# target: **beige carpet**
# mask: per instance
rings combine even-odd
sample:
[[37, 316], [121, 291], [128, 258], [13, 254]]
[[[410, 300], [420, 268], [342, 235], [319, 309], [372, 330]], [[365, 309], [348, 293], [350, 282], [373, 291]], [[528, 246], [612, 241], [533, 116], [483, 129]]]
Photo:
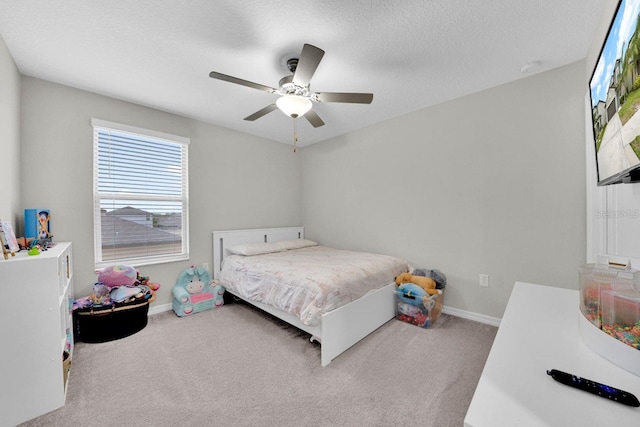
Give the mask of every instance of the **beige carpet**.
[[327, 368], [320, 367], [320, 345], [310, 343], [307, 334], [244, 304], [231, 304], [181, 319], [171, 312], [150, 316], [148, 326], [137, 334], [107, 344], [76, 344], [65, 406], [24, 424], [36, 426], [177, 426], [375, 426], [412, 425], [444, 427], [461, 426], [497, 330], [491, 326], [443, 314], [431, 329], [423, 329], [395, 320], [389, 322], [338, 357]]

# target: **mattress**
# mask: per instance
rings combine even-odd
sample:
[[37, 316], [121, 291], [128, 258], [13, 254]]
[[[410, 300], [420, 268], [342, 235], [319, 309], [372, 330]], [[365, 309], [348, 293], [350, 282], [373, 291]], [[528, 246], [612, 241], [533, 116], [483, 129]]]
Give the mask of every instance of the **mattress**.
[[356, 300], [372, 290], [378, 289], [394, 281], [399, 274], [409, 271], [411, 267], [406, 261], [400, 258], [384, 255], [335, 249], [319, 245], [305, 248], [252, 256], [230, 255], [223, 260], [220, 276], [220, 284], [232, 293], [245, 299], [265, 303], [299, 318], [302, 323], [309, 326], [318, 326], [323, 314]]

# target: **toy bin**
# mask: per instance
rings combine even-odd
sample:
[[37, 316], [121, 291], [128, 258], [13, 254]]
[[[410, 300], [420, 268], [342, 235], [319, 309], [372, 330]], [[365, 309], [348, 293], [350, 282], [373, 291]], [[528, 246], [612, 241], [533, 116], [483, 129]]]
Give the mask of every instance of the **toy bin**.
[[602, 292], [601, 298], [602, 314], [602, 330], [619, 341], [640, 351], [640, 292], [607, 290]]
[[146, 327], [148, 319], [149, 300], [144, 300], [126, 304], [101, 307], [88, 307], [74, 310], [73, 315], [76, 340], [88, 343], [100, 343], [120, 339], [135, 334]]
[[438, 290], [438, 294], [432, 295], [413, 295], [409, 292], [401, 290], [396, 290], [396, 319], [424, 328], [432, 326], [442, 311], [443, 301], [443, 295], [442, 290]]

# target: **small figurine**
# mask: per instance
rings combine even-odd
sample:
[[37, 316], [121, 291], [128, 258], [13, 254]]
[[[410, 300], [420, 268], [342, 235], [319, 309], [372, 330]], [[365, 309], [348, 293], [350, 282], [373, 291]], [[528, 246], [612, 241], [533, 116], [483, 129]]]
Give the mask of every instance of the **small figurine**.
[[44, 239], [52, 237], [49, 231], [49, 225], [50, 215], [48, 211], [43, 210], [38, 213], [38, 236], [37, 234], [38, 239]]

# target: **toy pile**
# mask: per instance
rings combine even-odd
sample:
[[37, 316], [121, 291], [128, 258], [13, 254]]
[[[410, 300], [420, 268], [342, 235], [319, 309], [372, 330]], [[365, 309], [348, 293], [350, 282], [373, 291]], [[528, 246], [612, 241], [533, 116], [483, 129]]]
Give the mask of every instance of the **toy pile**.
[[117, 265], [106, 268], [99, 273], [98, 282], [94, 285], [92, 294], [74, 301], [73, 307], [74, 333], [76, 340], [88, 343], [99, 343], [123, 338], [136, 333], [146, 327], [149, 303], [155, 300], [156, 292], [161, 285], [149, 281], [148, 277], [140, 275], [134, 267], [126, 265]]
[[115, 265], [104, 269], [99, 273], [98, 282], [94, 284], [91, 295], [74, 300], [73, 310], [91, 307], [93, 308], [119, 306], [137, 302], [146, 301], [150, 303], [154, 301], [156, 297], [156, 291], [160, 288], [160, 284], [150, 281], [148, 276], [142, 276], [134, 267], [126, 265]]
[[416, 269], [411, 273], [403, 273], [396, 278], [396, 319], [425, 328], [430, 327], [440, 314], [442, 310], [443, 289], [446, 287], [446, 278], [444, 274], [438, 270], [424, 269]]

